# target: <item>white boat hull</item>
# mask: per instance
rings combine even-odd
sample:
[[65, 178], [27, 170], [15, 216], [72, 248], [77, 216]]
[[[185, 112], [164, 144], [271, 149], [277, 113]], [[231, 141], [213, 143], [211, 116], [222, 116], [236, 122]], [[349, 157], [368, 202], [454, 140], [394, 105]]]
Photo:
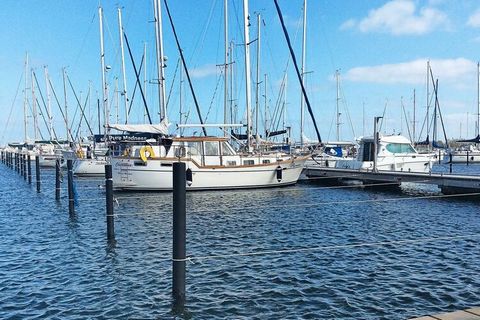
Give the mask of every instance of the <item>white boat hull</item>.
[[108, 162], [106, 160], [96, 159], [77, 159], [74, 164], [73, 173], [77, 176], [105, 176], [105, 166]]
[[[294, 184], [296, 183], [302, 171], [306, 158], [297, 159], [264, 165], [242, 166], [232, 166], [198, 167], [193, 161], [185, 160], [187, 169], [192, 169], [192, 183], [187, 186], [187, 190], [239, 189], [244, 188], [276, 187]], [[114, 188], [118, 190], [172, 190], [172, 165], [174, 160], [169, 161], [153, 159], [149, 159], [144, 165], [140, 159], [128, 158], [113, 158], [112, 161]], [[279, 166], [282, 170], [282, 175], [281, 179], [277, 179], [277, 169]]]
[[455, 163], [480, 163], [480, 152], [472, 151], [473, 152], [460, 151], [456, 151], [452, 152], [451, 157], [451, 159], [449, 155], [443, 159], [448, 163], [450, 162]]
[[[426, 173], [430, 172], [432, 167], [436, 160], [435, 160], [434, 156], [424, 155], [418, 155], [414, 156], [396, 156], [392, 158], [384, 159], [379, 156], [377, 163], [377, 171], [415, 172], [421, 172]], [[373, 170], [373, 161], [360, 161], [356, 159], [348, 159], [343, 160], [337, 160], [335, 168], [347, 169], [362, 170], [370, 171]]]

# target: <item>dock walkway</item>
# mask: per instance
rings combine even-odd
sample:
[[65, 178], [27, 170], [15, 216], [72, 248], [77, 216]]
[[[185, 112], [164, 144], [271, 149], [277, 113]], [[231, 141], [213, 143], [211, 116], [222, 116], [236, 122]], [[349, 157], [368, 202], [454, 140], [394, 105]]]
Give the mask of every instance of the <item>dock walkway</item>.
[[476, 308], [472, 308], [464, 310], [447, 313], [443, 313], [434, 315], [431, 315], [414, 318], [408, 319], [411, 320], [480, 320], [480, 307], [474, 307]]
[[310, 178], [320, 178], [340, 180], [359, 180], [365, 182], [388, 182], [401, 184], [403, 182], [412, 182], [416, 183], [437, 185], [444, 194], [473, 193], [480, 193], [480, 176], [437, 173], [392, 172], [388, 171], [382, 171], [376, 172], [364, 170], [343, 169], [322, 167], [318, 165], [312, 165], [306, 167], [304, 171], [305, 175]]

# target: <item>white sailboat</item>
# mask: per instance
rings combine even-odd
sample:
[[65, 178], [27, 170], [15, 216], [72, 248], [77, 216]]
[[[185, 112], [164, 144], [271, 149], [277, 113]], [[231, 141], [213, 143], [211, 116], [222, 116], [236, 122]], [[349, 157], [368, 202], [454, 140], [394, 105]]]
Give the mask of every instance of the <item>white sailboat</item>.
[[[229, 143], [227, 137], [196, 136], [186, 137], [168, 137], [168, 122], [165, 116], [165, 104], [163, 66], [163, 55], [159, 54], [158, 64], [159, 74], [159, 89], [160, 113], [162, 117], [161, 123], [157, 125], [113, 125], [109, 127], [122, 131], [155, 134], [156, 138], [148, 140], [143, 143], [131, 143], [127, 142], [116, 144], [115, 155], [111, 158], [114, 188], [122, 190], [172, 190], [172, 166], [175, 161], [182, 161], [186, 163], [187, 171], [188, 190], [207, 190], [272, 187], [290, 185], [296, 183], [302, 171], [305, 162], [308, 157], [281, 153], [272, 153], [264, 154], [254, 152], [252, 148], [252, 128], [250, 116], [250, 73], [248, 25], [248, 1], [244, 0], [244, 14], [246, 86], [247, 132], [247, 153], [237, 153]], [[157, 53], [163, 52], [163, 46], [161, 36], [161, 17], [160, 2], [155, 0], [157, 43]], [[224, 128], [233, 125], [223, 124], [213, 126]], [[201, 124], [202, 130], [209, 126]]]

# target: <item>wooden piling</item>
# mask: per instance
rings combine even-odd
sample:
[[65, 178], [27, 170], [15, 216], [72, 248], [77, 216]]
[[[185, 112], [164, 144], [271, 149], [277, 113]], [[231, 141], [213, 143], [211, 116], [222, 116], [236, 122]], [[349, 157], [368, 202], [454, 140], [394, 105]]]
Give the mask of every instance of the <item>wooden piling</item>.
[[35, 157], [35, 161], [36, 179], [36, 188], [37, 192], [41, 192], [41, 188], [40, 171], [40, 157], [41, 156], [37, 155]]
[[61, 173], [60, 164], [60, 158], [57, 157], [55, 163], [55, 197], [56, 201], [59, 201], [60, 199], [60, 184], [61, 180], [60, 177]]
[[70, 160], [67, 160], [67, 165], [68, 185], [68, 196], [69, 210], [69, 214], [72, 215], [75, 213], [74, 203], [73, 178], [73, 160], [68, 159]]
[[27, 172], [28, 178], [28, 184], [31, 184], [32, 182], [32, 178], [31, 157], [29, 153], [27, 156], [27, 168], [28, 174]]
[[114, 240], [115, 237], [114, 232], [114, 222], [113, 199], [113, 187], [112, 172], [112, 168], [111, 164], [105, 164], [105, 175], [106, 197], [106, 210], [107, 232], [107, 240], [110, 241]]
[[186, 165], [182, 162], [175, 162], [173, 165], [173, 248], [172, 271], [173, 276], [172, 287], [172, 294], [175, 308], [183, 309], [186, 297], [185, 290], [186, 266], [186, 172]]

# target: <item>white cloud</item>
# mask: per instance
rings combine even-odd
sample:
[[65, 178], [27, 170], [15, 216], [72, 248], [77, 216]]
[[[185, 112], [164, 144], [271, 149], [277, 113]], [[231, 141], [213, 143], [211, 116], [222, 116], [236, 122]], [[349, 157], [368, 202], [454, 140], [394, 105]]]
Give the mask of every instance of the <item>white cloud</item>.
[[411, 0], [392, 0], [381, 7], [370, 11], [368, 16], [358, 21], [352, 19], [348, 20], [342, 24], [341, 29], [358, 28], [362, 33], [372, 32], [376, 32], [392, 34], [397, 36], [404, 35], [419, 35], [428, 33], [438, 28], [447, 26], [449, 21], [445, 13], [430, 6], [423, 7], [417, 10], [415, 2]]
[[[412, 61], [394, 64], [387, 64], [375, 66], [356, 67], [351, 69], [345, 74], [344, 79], [355, 82], [379, 83], [384, 84], [411, 84], [416, 85], [425, 83], [427, 59], [418, 59]], [[459, 84], [470, 81], [472, 76], [475, 72], [476, 68], [476, 63], [470, 60], [463, 58], [445, 59], [430, 60], [434, 76], [439, 78], [442, 83], [447, 82]]]
[[480, 27], [480, 9], [477, 9], [469, 18], [467, 22], [467, 25], [477, 28]]
[[217, 74], [217, 66], [213, 64], [208, 64], [192, 69], [191, 68], [190, 75], [192, 78], [204, 78], [212, 76]]

